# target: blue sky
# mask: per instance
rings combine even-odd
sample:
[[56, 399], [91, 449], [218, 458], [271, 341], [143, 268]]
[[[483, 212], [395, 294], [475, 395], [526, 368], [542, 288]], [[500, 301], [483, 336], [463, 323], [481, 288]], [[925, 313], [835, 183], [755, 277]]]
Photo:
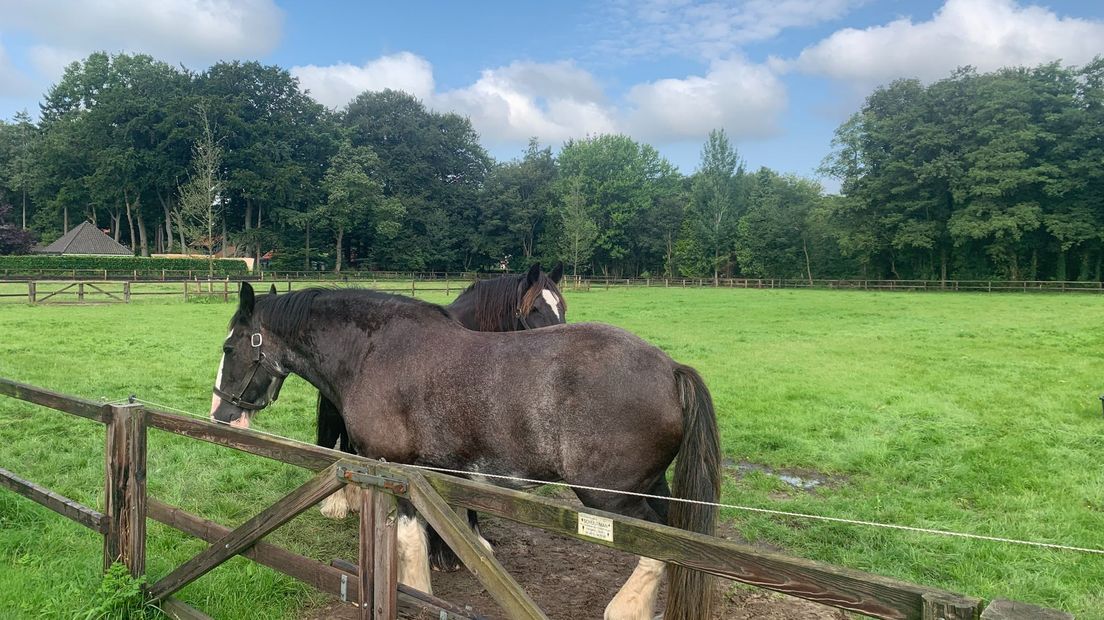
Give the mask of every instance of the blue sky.
[[390, 87], [411, 91], [432, 108], [468, 115], [492, 154], [502, 160], [517, 156], [530, 135], [558, 148], [566, 139], [616, 131], [650, 143], [686, 173], [696, 168], [701, 144], [710, 128], [725, 127], [751, 169], [761, 166], [811, 176], [829, 148], [833, 132], [876, 86], [904, 76], [933, 81], [968, 63], [984, 70], [1056, 60], [1079, 65], [1104, 52], [1104, 2], [992, 0], [745, 0], [741, 2], [697, 2], [690, 0], [643, 0], [632, 2], [322, 2], [263, 0], [39, 0], [35, 2], [0, 0], [0, 119], [25, 108], [35, 112], [40, 95], [59, 77], [65, 64], [96, 50], [142, 52], [199, 70], [220, 59], [255, 59], [289, 68], [317, 100], [337, 109], [362, 90]]

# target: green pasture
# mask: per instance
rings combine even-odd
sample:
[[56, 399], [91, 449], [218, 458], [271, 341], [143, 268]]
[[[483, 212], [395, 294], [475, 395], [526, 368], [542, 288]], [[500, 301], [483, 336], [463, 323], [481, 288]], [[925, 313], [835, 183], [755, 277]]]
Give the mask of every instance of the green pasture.
[[[701, 371], [714, 396], [728, 464], [723, 501], [736, 504], [1104, 549], [1104, 421], [1097, 395], [1104, 390], [1104, 297], [1072, 295], [870, 293], [826, 291], [625, 288], [566, 293], [571, 321], [603, 321], [627, 328]], [[119, 399], [129, 394], [193, 412], [205, 412], [231, 305], [155, 297], [129, 306], [56, 306], [0, 305], [0, 376], [90, 398]], [[987, 598], [1007, 597], [1065, 609], [1084, 619], [1104, 619], [1104, 556], [732, 512], [723, 516], [743, 537], [793, 554]], [[102, 542], [97, 535], [12, 493], [0, 490], [0, 614], [7, 618], [74, 618], [98, 586]], [[224, 524], [237, 525], [308, 477], [303, 470], [153, 430], [150, 435], [149, 490], [157, 497]], [[102, 503], [103, 429], [94, 423], [0, 397], [0, 466], [91, 506]], [[187, 587], [180, 596], [218, 618], [291, 617], [324, 599], [309, 588], [239, 557]], [[355, 557], [355, 522], [331, 523], [313, 510], [270, 536], [270, 540], [321, 560]], [[308, 384], [290, 377], [277, 405], [257, 416], [256, 428], [308, 441], [312, 440], [314, 396]], [[151, 522], [147, 565], [152, 578], [160, 577], [201, 549], [203, 544]], [[825, 481], [812, 490], [793, 488], [772, 471]]]

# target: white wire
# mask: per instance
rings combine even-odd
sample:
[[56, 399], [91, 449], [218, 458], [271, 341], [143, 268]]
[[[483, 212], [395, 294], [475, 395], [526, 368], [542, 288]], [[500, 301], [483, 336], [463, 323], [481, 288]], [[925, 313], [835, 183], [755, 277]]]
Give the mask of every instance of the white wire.
[[[914, 532], [942, 536], [978, 540], [1100, 555], [1104, 555], [1104, 549], [1093, 548], [1025, 540], [895, 524], [827, 516], [697, 500], [664, 496], [554, 481], [548, 481], [519, 477], [413, 464], [399, 464], [410, 468], [464, 476], [475, 476], [540, 485], [548, 485], [567, 488], [616, 494], [652, 499], [710, 506], [725, 509], [838, 523]], [[210, 419], [207, 415], [198, 414], [139, 398], [133, 398], [137, 402], [199, 418]], [[254, 432], [275, 438], [287, 440], [292, 438], [254, 429], [248, 429]], [[123, 399], [115, 403], [128, 403], [131, 399]]]

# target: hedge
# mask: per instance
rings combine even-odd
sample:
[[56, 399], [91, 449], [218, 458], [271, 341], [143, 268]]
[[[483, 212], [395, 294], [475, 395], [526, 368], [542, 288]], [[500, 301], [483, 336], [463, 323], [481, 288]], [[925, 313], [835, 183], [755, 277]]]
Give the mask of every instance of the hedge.
[[[114, 256], [68, 256], [46, 255], [0, 255], [0, 275], [34, 275], [40, 272], [48, 274], [54, 271], [102, 271], [106, 270], [110, 273], [134, 272], [145, 273], [166, 271], [179, 272], [193, 271], [198, 275], [206, 274], [208, 269], [207, 259], [189, 258], [157, 258]], [[247, 274], [247, 266], [243, 261], [230, 259], [215, 259], [214, 264], [214, 272], [220, 275]]]

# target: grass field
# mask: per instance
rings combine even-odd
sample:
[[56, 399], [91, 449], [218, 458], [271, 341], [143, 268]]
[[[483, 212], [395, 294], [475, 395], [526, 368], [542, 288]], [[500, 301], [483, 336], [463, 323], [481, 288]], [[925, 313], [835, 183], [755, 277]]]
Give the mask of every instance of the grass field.
[[[1104, 548], [1104, 420], [1097, 396], [1104, 388], [1104, 298], [1091, 296], [990, 295], [785, 291], [625, 289], [567, 293], [570, 321], [603, 321], [627, 328], [702, 371], [716, 402], [725, 456], [731, 463], [723, 500], [744, 505]], [[209, 408], [211, 386], [230, 305], [165, 302], [125, 306], [39, 307], [11, 304], [0, 307], [0, 376], [92, 398], [118, 399], [134, 392], [143, 398], [200, 413]], [[793, 554], [989, 598], [1003, 596], [1066, 609], [1085, 619], [1104, 619], [1104, 557], [890, 531], [726, 512], [724, 516], [750, 540], [783, 548]], [[14, 494], [0, 491], [0, 609], [5, 617], [72, 617], [97, 586], [101, 547], [98, 536]], [[239, 523], [308, 477], [303, 470], [151, 430], [149, 489], [160, 498], [227, 525]], [[0, 466], [94, 507], [102, 504], [102, 429], [93, 423], [0, 397]], [[238, 557], [186, 589], [180, 595], [216, 617], [295, 617], [297, 611], [322, 600], [308, 588]], [[354, 558], [355, 523], [326, 522], [313, 509], [269, 538], [318, 559]], [[310, 441], [313, 435], [313, 396], [308, 384], [290, 377], [277, 405], [257, 416], [256, 428]], [[158, 578], [202, 548], [200, 543], [151, 522], [148, 568]], [[812, 491], [791, 487], [769, 471], [821, 476], [826, 482]]]

